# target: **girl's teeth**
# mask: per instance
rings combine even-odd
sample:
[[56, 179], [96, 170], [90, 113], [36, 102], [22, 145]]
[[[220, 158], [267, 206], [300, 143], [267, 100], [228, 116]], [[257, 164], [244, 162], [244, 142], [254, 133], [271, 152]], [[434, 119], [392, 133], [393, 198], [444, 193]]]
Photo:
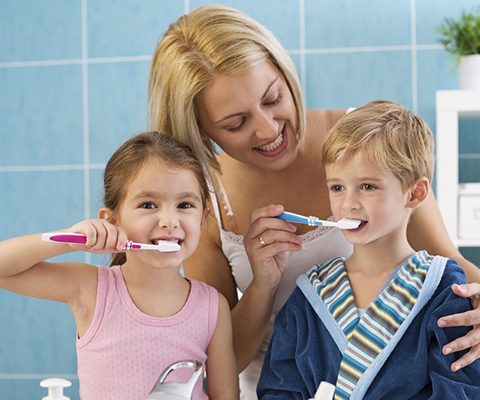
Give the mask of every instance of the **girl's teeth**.
[[268, 144], [263, 146], [260, 146], [257, 148], [263, 151], [271, 151], [277, 148], [283, 141], [283, 132], [278, 135], [278, 136], [274, 141]]

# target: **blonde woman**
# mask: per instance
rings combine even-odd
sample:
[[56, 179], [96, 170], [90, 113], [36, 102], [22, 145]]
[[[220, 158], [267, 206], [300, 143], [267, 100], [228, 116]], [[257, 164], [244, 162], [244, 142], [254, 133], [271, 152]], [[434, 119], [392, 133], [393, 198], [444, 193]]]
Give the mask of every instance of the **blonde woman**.
[[[328, 131], [345, 112], [340, 110], [305, 110], [295, 69], [286, 51], [268, 30], [238, 10], [220, 6], [206, 6], [193, 11], [173, 23], [158, 43], [152, 62], [149, 87], [149, 105], [152, 129], [168, 132], [191, 147], [210, 173], [214, 191], [211, 196], [211, 216], [205, 225], [199, 248], [185, 264], [186, 274], [216, 287], [228, 300], [232, 309], [234, 341], [238, 370], [243, 372], [241, 376], [241, 392], [245, 398], [256, 399], [255, 389], [263, 360], [272, 332], [274, 318], [294, 288], [296, 278], [314, 264], [321, 264], [336, 255], [350, 256], [352, 247], [338, 230], [295, 226], [274, 217], [284, 210], [326, 218], [332, 216], [320, 154]], [[429, 196], [413, 215], [408, 230], [408, 239], [412, 247], [454, 258], [464, 269], [470, 282], [480, 282], [480, 271], [461, 256], [448, 237], [433, 195]], [[476, 310], [441, 320], [449, 324], [468, 325], [480, 323], [480, 284], [463, 285], [460, 295], [470, 298]], [[446, 346], [452, 351], [473, 347], [451, 367], [462, 367], [480, 357], [480, 329], [475, 329], [468, 335]], [[222, 150], [218, 155], [216, 145]]]

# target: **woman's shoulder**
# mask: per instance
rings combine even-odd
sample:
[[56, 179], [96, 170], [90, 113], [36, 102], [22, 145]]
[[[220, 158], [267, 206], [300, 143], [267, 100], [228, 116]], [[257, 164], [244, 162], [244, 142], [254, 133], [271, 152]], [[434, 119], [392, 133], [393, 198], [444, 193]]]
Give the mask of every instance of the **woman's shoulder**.
[[329, 131], [333, 126], [347, 111], [343, 109], [312, 109], [307, 111], [307, 133], [315, 134], [315, 136], [326, 137]]

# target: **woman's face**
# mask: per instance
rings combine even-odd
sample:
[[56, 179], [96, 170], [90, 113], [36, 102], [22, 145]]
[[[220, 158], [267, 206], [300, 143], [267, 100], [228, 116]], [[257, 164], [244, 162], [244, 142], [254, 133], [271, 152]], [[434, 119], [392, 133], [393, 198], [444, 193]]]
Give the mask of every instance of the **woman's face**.
[[232, 76], [220, 75], [200, 92], [196, 99], [196, 105], [202, 133], [214, 141], [228, 154], [239, 161], [264, 169], [273, 170], [280, 170], [288, 166], [295, 160], [298, 144], [296, 136], [297, 129], [295, 105], [289, 89], [282, 76], [266, 60], [244, 69]]

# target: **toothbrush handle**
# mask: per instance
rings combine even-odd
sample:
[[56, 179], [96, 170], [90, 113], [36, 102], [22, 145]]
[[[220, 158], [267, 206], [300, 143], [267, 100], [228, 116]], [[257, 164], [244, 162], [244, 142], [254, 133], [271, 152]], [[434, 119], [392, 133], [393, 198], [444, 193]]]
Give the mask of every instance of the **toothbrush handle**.
[[316, 217], [312, 216], [307, 217], [299, 214], [297, 214], [290, 212], [286, 211], [276, 217], [279, 218], [289, 222], [299, 223], [304, 224], [311, 226], [329, 226], [329, 221], [325, 221], [321, 220]]
[[55, 233], [46, 233], [42, 234], [42, 241], [48, 241], [60, 243], [79, 244], [85, 244], [87, 239], [86, 235], [75, 233], [66, 233], [59, 232]]
[[[60, 232], [56, 233], [46, 233], [42, 234], [42, 240], [47, 241], [60, 243], [77, 244], [86, 244], [87, 238], [85, 235], [77, 233], [65, 233]], [[125, 250], [133, 250], [142, 249], [142, 244], [137, 243], [130, 241], [128, 241], [125, 246]]]
[[290, 222], [305, 224], [309, 224], [309, 218], [301, 215], [286, 211], [281, 214], [277, 216], [277, 218]]

